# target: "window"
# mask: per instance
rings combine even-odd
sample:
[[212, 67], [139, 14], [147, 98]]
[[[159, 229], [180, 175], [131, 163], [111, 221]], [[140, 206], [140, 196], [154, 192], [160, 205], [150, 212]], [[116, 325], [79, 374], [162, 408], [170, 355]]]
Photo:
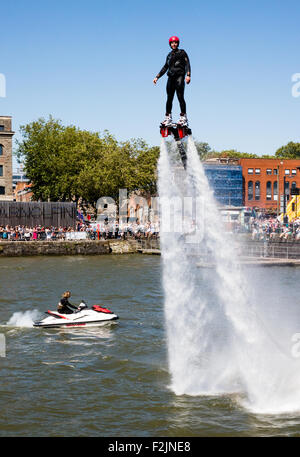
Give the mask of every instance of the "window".
[[253, 168], [248, 168], [248, 174], [253, 174]]
[[290, 173], [290, 169], [285, 169], [285, 175], [289, 175]]
[[255, 174], [260, 174], [261, 170], [260, 168], [256, 168], [255, 170]]
[[4, 131], [4, 125], [0, 125], [0, 131]]
[[3, 165], [0, 165], [0, 177], [4, 176], [3, 175]]
[[0, 156], [4, 155], [3, 154], [3, 145], [0, 144]]
[[248, 199], [249, 201], [253, 200], [253, 183], [254, 182], [250, 181], [248, 183]]
[[299, 195], [299, 190], [298, 190], [296, 181], [293, 181], [291, 184], [291, 196], [298, 195]]
[[266, 200], [272, 200], [272, 185], [271, 181], [268, 181], [266, 184]]
[[278, 199], [278, 194], [277, 181], [274, 181], [273, 184], [273, 198], [276, 202]]
[[260, 200], [260, 183], [261, 182], [257, 181], [255, 183], [255, 200]]
[[278, 174], [278, 170], [277, 169], [273, 169], [273, 174], [276, 175]]
[[4, 186], [0, 186], [0, 195], [5, 195], [5, 187]]
[[292, 169], [292, 175], [296, 175], [297, 174], [297, 170], [296, 169]]
[[272, 169], [268, 168], [267, 167], [266, 174], [268, 175], [272, 175]]

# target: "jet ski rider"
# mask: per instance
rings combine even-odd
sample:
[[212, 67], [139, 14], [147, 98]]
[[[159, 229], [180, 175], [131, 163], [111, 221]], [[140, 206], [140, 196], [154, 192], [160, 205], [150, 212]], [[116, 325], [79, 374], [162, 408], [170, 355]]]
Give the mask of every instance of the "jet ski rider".
[[62, 314], [70, 314], [74, 312], [76, 310], [78, 310], [78, 307], [71, 304], [68, 300], [70, 298], [71, 294], [71, 292], [69, 291], [67, 291], [62, 294], [62, 298], [60, 300], [58, 304], [57, 311]]

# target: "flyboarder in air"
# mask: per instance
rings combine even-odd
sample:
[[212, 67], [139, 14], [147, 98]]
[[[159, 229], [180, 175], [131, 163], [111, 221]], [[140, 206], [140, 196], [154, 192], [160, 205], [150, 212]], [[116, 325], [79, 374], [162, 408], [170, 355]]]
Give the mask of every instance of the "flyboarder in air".
[[181, 108], [180, 118], [177, 123], [177, 126], [188, 127], [188, 122], [186, 112], [186, 103], [184, 97], [185, 82], [189, 85], [191, 78], [191, 68], [189, 58], [186, 52], [182, 49], [178, 48], [180, 40], [175, 35], [169, 38], [169, 44], [172, 49], [167, 56], [165, 64], [152, 82], [156, 84], [159, 78], [165, 74], [168, 70], [166, 113], [165, 118], [161, 125], [167, 127], [173, 125], [172, 116], [172, 110], [173, 100], [176, 90], [177, 97]]
[[[189, 127], [186, 112], [186, 103], [184, 97], [185, 82], [189, 85], [191, 78], [191, 68], [189, 58], [187, 54], [183, 49], [179, 49], [179, 37], [173, 36], [168, 40], [172, 50], [167, 56], [165, 64], [152, 82], [156, 84], [159, 78], [165, 74], [168, 70], [166, 114], [164, 120], [160, 125], [160, 133], [165, 139], [169, 135], [173, 135], [178, 148], [184, 168], [186, 168], [187, 162], [187, 155], [182, 140], [193, 133]], [[175, 91], [179, 102], [181, 111], [179, 120], [175, 124], [172, 119], [172, 108]]]

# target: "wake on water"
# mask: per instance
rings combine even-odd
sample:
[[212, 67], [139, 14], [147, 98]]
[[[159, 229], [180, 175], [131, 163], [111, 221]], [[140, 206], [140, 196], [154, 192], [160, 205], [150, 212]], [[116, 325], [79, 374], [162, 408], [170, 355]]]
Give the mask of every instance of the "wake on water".
[[35, 320], [39, 317], [40, 313], [38, 310], [27, 310], [29, 311], [21, 312], [17, 312], [13, 313], [13, 314], [9, 320], [6, 325], [9, 326], [16, 327], [29, 328], [33, 327], [33, 324]]
[[[171, 377], [171, 389], [178, 395], [216, 395], [234, 393], [244, 407], [258, 413], [281, 413], [295, 411], [300, 411], [300, 368], [298, 360], [278, 348], [276, 340], [270, 336], [248, 294], [247, 282], [238, 262], [233, 242], [224, 231], [218, 209], [192, 138], [189, 135], [187, 145], [187, 171], [172, 160], [173, 152], [169, 153], [164, 139], [162, 139], [158, 167], [158, 184], [160, 207], [160, 219], [161, 247], [163, 266], [163, 283], [165, 298], [165, 317], [168, 347], [168, 360]], [[199, 287], [199, 270], [194, 252], [209, 252], [210, 258], [214, 265], [214, 275], [208, 275], [204, 268], [201, 272], [202, 281], [206, 281], [205, 291]]]

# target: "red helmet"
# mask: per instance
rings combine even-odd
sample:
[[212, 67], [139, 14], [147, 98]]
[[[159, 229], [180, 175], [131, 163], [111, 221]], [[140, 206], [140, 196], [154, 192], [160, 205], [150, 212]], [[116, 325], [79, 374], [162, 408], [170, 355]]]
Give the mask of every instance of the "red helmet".
[[178, 42], [178, 46], [180, 41], [179, 38], [176, 36], [171, 36], [169, 40], [169, 45], [171, 45], [171, 42], [176, 41], [174, 42]]

